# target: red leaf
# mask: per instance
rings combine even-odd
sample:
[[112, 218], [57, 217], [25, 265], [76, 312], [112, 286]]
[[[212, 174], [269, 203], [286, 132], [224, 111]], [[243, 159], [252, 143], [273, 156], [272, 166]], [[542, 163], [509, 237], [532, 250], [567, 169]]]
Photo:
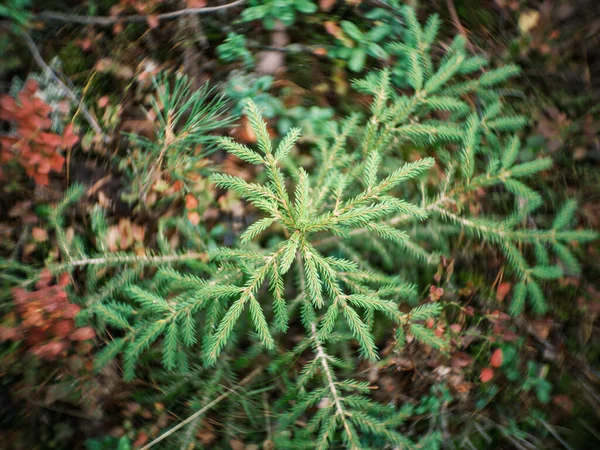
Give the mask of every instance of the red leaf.
[[509, 342], [513, 342], [517, 340], [519, 337], [519, 335], [518, 334], [511, 330], [505, 330], [502, 337], [505, 341]]
[[65, 147], [70, 147], [74, 145], [78, 141], [78, 137], [73, 131], [73, 124], [70, 124], [65, 127], [62, 139], [62, 146]]
[[109, 101], [109, 97], [107, 96], [103, 96], [99, 98], [97, 102], [98, 107], [103, 108], [104, 108], [108, 105]]
[[490, 368], [484, 368], [481, 373], [480, 378], [483, 383], [486, 383], [492, 380], [494, 376], [494, 371]]
[[63, 341], [53, 341], [37, 347], [32, 347], [32, 353], [41, 358], [48, 360], [52, 360], [56, 358], [60, 353], [67, 349], [67, 343]]
[[56, 322], [53, 327], [53, 332], [55, 336], [61, 339], [67, 337], [72, 330], [73, 330], [74, 326], [73, 320], [69, 319], [65, 319]]
[[192, 194], [188, 194], [185, 196], [185, 200], [186, 208], [189, 209], [194, 209], [198, 207], [198, 201]]
[[94, 331], [91, 327], [87, 326], [89, 327], [83, 327], [76, 330], [72, 333], [69, 336], [71, 340], [76, 341], [83, 341], [91, 339], [95, 337], [96, 335]]
[[62, 140], [61, 136], [58, 135], [53, 133], [42, 132], [37, 138], [36, 140], [38, 143], [47, 145], [53, 147], [57, 147], [61, 144]]
[[502, 366], [503, 360], [503, 353], [501, 349], [496, 349], [493, 353], [491, 357], [490, 363], [492, 367], [498, 368]]
[[36, 241], [41, 242], [45, 241], [48, 239], [48, 235], [45, 229], [38, 227], [36, 227], [32, 229], [32, 236]]
[[510, 291], [512, 284], [509, 282], [504, 282], [499, 284], [497, 290], [496, 295], [496, 299], [500, 302], [504, 301], [505, 297], [507, 296]]
[[154, 15], [150, 15], [148, 16], [147, 17], [147, 22], [150, 28], [153, 29], [158, 27], [160, 22], [158, 16]]
[[196, 226], [200, 223], [201, 218], [200, 215], [196, 212], [189, 212], [188, 214], [188, 218], [193, 225]]
[[65, 309], [63, 313], [63, 317], [68, 318], [72, 318], [76, 316], [79, 312], [81, 308], [78, 305], [70, 303]]
[[462, 329], [462, 325], [455, 323], [450, 326], [451, 331], [454, 333], [459, 333]]
[[24, 90], [28, 91], [32, 94], [36, 92], [38, 88], [38, 84], [35, 80], [31, 79], [28, 79], [24, 86]]

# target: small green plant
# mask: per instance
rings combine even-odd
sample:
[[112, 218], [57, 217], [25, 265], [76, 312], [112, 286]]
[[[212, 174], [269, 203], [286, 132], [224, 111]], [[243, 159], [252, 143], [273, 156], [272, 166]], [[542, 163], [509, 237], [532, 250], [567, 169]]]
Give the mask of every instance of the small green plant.
[[249, 50], [248, 50], [245, 36], [231, 31], [227, 36], [226, 40], [216, 48], [217, 54], [222, 61], [229, 62], [241, 61], [245, 67], [250, 68], [254, 67], [254, 58]]
[[176, 75], [174, 82], [170, 81], [167, 74], [161, 74], [152, 81], [156, 93], [151, 100], [151, 109], [156, 118], [153, 139], [136, 134], [126, 134], [137, 149], [131, 151], [127, 158], [121, 160], [121, 168], [133, 181], [132, 192], [127, 196], [132, 202], [138, 199], [145, 204], [149, 193], [163, 176], [167, 176], [170, 182], [179, 182], [184, 185], [189, 181], [188, 177], [199, 170], [203, 165], [202, 161], [211, 151], [211, 139], [210, 132], [228, 126], [234, 119], [233, 115], [223, 116], [227, 106], [223, 96], [215, 95], [207, 85], [197, 90], [193, 90], [186, 76]]
[[302, 129], [302, 134], [301, 139], [304, 141], [316, 142], [324, 136], [326, 136], [328, 127], [332, 124], [332, 120], [334, 115], [334, 110], [331, 108], [325, 108], [314, 106], [308, 108], [301, 106], [297, 106], [292, 108], [283, 110], [277, 124], [277, 130], [281, 135], [285, 135], [294, 127]]
[[233, 102], [232, 112], [236, 115], [241, 115], [248, 100], [252, 100], [259, 107], [266, 118], [273, 118], [280, 114], [283, 109], [282, 101], [268, 92], [273, 82], [273, 77], [266, 75], [258, 77], [252, 74], [235, 71], [230, 78], [224, 88], [223, 94]]
[[87, 450], [131, 450], [131, 445], [129, 439], [124, 436], [119, 439], [111, 437], [105, 437], [102, 439], [89, 439], [84, 442], [85, 448]]
[[527, 361], [527, 371], [526, 378], [521, 388], [523, 392], [528, 392], [532, 390], [534, 391], [539, 402], [543, 404], [549, 404], [552, 389], [552, 385], [546, 378], [548, 370], [548, 366], [541, 366], [533, 361]]
[[431, 389], [429, 395], [422, 398], [419, 404], [414, 410], [416, 414], [431, 414], [434, 418], [438, 417], [444, 404], [448, 404], [452, 402], [453, 398], [447, 386], [443, 385], [435, 385]]
[[331, 56], [339, 58], [347, 61], [348, 67], [352, 72], [361, 72], [365, 66], [367, 56], [371, 56], [378, 59], [385, 60], [388, 58], [388, 54], [380, 44], [385, 38], [389, 38], [391, 29], [389, 25], [380, 22], [367, 32], [362, 31], [353, 23], [349, 21], [342, 21], [340, 24], [346, 38], [341, 41], [343, 46], [334, 48], [331, 52]]
[[284, 25], [289, 26], [295, 24], [297, 12], [306, 14], [313, 13], [317, 10], [317, 6], [311, 0], [251, 0], [250, 5], [242, 13], [242, 17], [243, 21], [247, 21], [262, 20], [265, 27], [268, 31], [274, 29], [276, 22], [281, 21]]

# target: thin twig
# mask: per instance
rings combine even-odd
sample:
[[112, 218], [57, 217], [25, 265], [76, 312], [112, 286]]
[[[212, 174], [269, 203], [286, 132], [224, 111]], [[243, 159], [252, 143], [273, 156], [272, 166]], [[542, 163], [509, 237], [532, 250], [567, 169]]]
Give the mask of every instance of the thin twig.
[[34, 60], [43, 71], [53, 80], [58, 84], [63, 91], [76, 106], [78, 106], [83, 115], [91, 127], [97, 135], [101, 136], [104, 142], [110, 142], [110, 138], [106, 135], [104, 133], [101, 128], [88, 109], [72, 90], [68, 87], [66, 85], [49, 65], [44, 60], [34, 41], [28, 33], [22, 30], [20, 34], [29, 48], [34, 59]]
[[37, 19], [41, 20], [56, 21], [89, 25], [108, 26], [118, 23], [133, 22], [147, 22], [151, 16], [160, 21], [165, 20], [171, 20], [183, 16], [188, 15], [207, 14], [232, 8], [243, 4], [247, 0], [238, 0], [231, 3], [223, 5], [211, 7], [193, 8], [188, 8], [166, 13], [160, 14], [154, 16], [148, 15], [107, 16], [89, 16], [63, 13], [52, 11], [43, 12], [34, 16]]
[[471, 52], [475, 51], [474, 47], [468, 36], [468, 33], [461, 23], [453, 1], [454, 0], [447, 0], [447, 7], [453, 22], [459, 33], [465, 38], [468, 48]]
[[549, 424], [544, 420], [541, 421], [544, 426], [552, 435], [564, 448], [568, 450], [572, 450], [572, 446], [571, 448], [566, 441], [555, 431], [554, 427]]
[[228, 390], [183, 421], [143, 447], [139, 450], [147, 450], [168, 437], [172, 434], [197, 418], [217, 404], [228, 397], [233, 393], [254, 379], [263, 369], [262, 367], [258, 367], [243, 379], [240, 382], [234, 389]]

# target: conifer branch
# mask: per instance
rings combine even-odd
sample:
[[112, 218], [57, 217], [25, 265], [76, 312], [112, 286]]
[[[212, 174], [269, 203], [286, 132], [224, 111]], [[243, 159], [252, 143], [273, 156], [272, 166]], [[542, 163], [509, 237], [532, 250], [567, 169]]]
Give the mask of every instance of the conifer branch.
[[136, 254], [119, 253], [109, 254], [98, 257], [90, 257], [70, 260], [64, 263], [48, 266], [52, 272], [57, 273], [73, 268], [94, 265], [106, 266], [128, 264], [133, 263], [157, 265], [155, 264], [175, 263], [188, 260], [206, 260], [208, 257], [207, 253], [201, 252], [189, 252], [189, 253], [165, 255], [145, 255], [141, 256]]
[[345, 410], [341, 402], [328, 362], [328, 357], [320, 343], [315, 323], [311, 323], [311, 334], [316, 350], [316, 358], [320, 361], [328, 386], [329, 392], [331, 393], [336, 409], [336, 413], [340, 418], [341, 422], [349, 440], [352, 444], [352, 449], [359, 449], [358, 445], [354, 441], [354, 434], [350, 427], [346, 417], [348, 413]]

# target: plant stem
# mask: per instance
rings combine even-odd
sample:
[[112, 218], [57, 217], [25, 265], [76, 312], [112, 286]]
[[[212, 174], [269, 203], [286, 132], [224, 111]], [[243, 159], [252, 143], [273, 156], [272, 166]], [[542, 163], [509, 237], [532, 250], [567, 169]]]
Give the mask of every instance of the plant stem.
[[145, 450], [149, 449], [197, 418], [217, 404], [228, 397], [236, 391], [253, 380], [263, 369], [262, 367], [258, 367], [243, 379], [240, 382], [234, 389], [228, 390], [183, 421], [143, 447], [139, 450]]
[[28, 33], [22, 30], [20, 34], [29, 48], [35, 61], [42, 70], [47, 73], [47, 75], [55, 81], [74, 104], [78, 106], [86, 120], [97, 135], [101, 136], [103, 141], [107, 143], [111, 141], [109, 136], [105, 135], [97, 121], [94, 118], [88, 109], [72, 90], [67, 87], [55, 72], [44, 60], [34, 41]]

